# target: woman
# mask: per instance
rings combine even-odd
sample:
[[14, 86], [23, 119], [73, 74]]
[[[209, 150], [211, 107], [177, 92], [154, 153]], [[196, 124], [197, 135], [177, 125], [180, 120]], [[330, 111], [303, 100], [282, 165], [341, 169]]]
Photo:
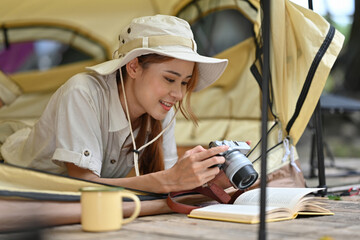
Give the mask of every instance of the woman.
[[[157, 15], [134, 19], [119, 35], [119, 47], [114, 54], [114, 59], [88, 68], [92, 72], [77, 74], [56, 91], [38, 122], [33, 128], [22, 129], [8, 138], [2, 147], [1, 152], [6, 162], [99, 182], [142, 190], [161, 193], [191, 189], [206, 183], [214, 178], [219, 172], [219, 168], [210, 166], [223, 163], [225, 158], [214, 155], [227, 150], [227, 146], [207, 149], [198, 146], [188, 151], [178, 161], [174, 134], [175, 116], [177, 110], [196, 123], [196, 119], [190, 108], [189, 102], [191, 91], [199, 91], [217, 80], [226, 68], [227, 60], [218, 59], [201, 56], [196, 53], [196, 45], [189, 25], [186, 21], [172, 16]], [[137, 176], [125, 178], [134, 166]], [[186, 95], [187, 105], [183, 107], [183, 100]]]

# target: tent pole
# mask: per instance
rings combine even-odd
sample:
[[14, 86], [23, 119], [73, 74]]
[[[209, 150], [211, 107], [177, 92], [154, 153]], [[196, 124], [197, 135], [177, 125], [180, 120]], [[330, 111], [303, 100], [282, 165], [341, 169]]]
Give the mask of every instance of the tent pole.
[[321, 112], [320, 99], [315, 109], [314, 116], [315, 127], [315, 131], [317, 150], [318, 171], [319, 184], [318, 188], [325, 188], [324, 190], [320, 190], [318, 193], [324, 196], [327, 194], [327, 188], [325, 178], [325, 172], [324, 155], [323, 148], [324, 150], [323, 142], [322, 127]]
[[[315, 109], [314, 114], [315, 135], [316, 139], [317, 151], [318, 173], [319, 183], [319, 188], [324, 188], [324, 190], [320, 190], [318, 193], [324, 196], [327, 194], [327, 190], [325, 173], [324, 154], [323, 137], [322, 132], [322, 128], [321, 111], [320, 98]], [[312, 0], [308, 0], [308, 3], [309, 9], [313, 10], [313, 2]]]
[[312, 0], [308, 0], [308, 5], [309, 9], [313, 10], [313, 1]]
[[259, 238], [261, 240], [266, 240], [266, 184], [267, 176], [266, 172], [267, 168], [267, 123], [268, 117], [269, 95], [269, 88], [270, 66], [270, 4], [271, 0], [260, 0], [263, 9], [262, 32], [263, 48], [263, 52], [262, 91], [262, 121], [261, 134], [262, 138], [261, 149], [261, 174], [260, 185], [261, 189], [260, 204], [260, 215]]
[[2, 27], [0, 28], [2, 28], [4, 41], [5, 49], [9, 49], [10, 48], [10, 44], [9, 41], [7, 28], [4, 26]]

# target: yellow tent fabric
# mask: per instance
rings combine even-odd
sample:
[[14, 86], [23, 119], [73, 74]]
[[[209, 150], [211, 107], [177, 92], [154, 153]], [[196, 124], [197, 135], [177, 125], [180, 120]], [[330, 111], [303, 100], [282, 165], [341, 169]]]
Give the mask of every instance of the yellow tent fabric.
[[[271, 7], [271, 48], [270, 52], [271, 64], [270, 68], [271, 74], [270, 93], [272, 104], [269, 110], [274, 114], [269, 114], [269, 139], [268, 146], [269, 150], [268, 159], [268, 173], [290, 163], [290, 157], [297, 159], [295, 146], [306, 127], [319, 99], [332, 66], [341, 49], [344, 39], [343, 35], [331, 26], [324, 18], [310, 10], [306, 9], [286, 0], [273, 0]], [[193, 108], [200, 121], [198, 129], [180, 116], [177, 120], [176, 137], [179, 145], [190, 146], [196, 144], [207, 145], [210, 139], [252, 140], [256, 144], [261, 138], [260, 134], [261, 124], [261, 90], [251, 70], [254, 62], [261, 75], [256, 54], [257, 50], [255, 42], [261, 47], [260, 35], [262, 13], [260, 9], [260, 1], [217, 1], [201, 0], [196, 2], [188, 1], [183, 1], [176, 8], [175, 14], [193, 24], [203, 21], [212, 14], [230, 9], [235, 10], [244, 15], [252, 24], [255, 35], [216, 55], [218, 57], [229, 59], [229, 65], [224, 74], [215, 84], [201, 92], [195, 94], [192, 103]], [[259, 171], [259, 149], [255, 149], [249, 157], [254, 163], [255, 168]], [[286, 145], [288, 139], [291, 145]], [[287, 154], [290, 150], [294, 154]]]
[[[5, 164], [0, 164], [0, 181], [1, 185], [0, 192], [0, 196], [7, 197], [27, 198], [39, 200], [64, 201], [80, 201], [80, 193], [79, 189], [83, 187], [107, 187], [112, 186], [93, 182], [85, 181], [80, 179], [70, 178], [59, 175], [13, 166]], [[141, 191], [126, 189], [122, 190], [128, 192], [141, 196], [150, 196], [156, 199], [162, 198], [160, 194], [154, 194]]]
[[[132, 18], [147, 15], [153, 15], [159, 13], [167, 14], [172, 10], [174, 3], [178, 0], [153, 0], [149, 1], [137, 0], [121, 0], [93, 1], [81, 0], [71, 1], [73, 0], [52, 1], [51, 4], [45, 0], [32, 0], [28, 1], [16, 0], [1, 0], [0, 17], [0, 22], [1, 26], [9, 31], [13, 28], [24, 28], [34, 26], [39, 26], [47, 27], [52, 26], [65, 29], [69, 29], [76, 33], [81, 34], [88, 38], [100, 43], [106, 50], [107, 57], [111, 58], [113, 52], [116, 48], [117, 40], [117, 36], [123, 26], [127, 24]], [[26, 35], [16, 35], [16, 40], [20, 40], [23, 36], [29, 39], [39, 39], [39, 36], [32, 34], [33, 30], [29, 30]], [[66, 36], [55, 35], [51, 37], [66, 40]], [[0, 40], [3, 43], [3, 35], [1, 35]]]
[[[278, 1], [274, 1], [272, 6], [274, 13], [272, 16], [272, 48], [271, 61], [273, 62], [271, 70], [273, 79], [274, 100], [275, 110], [280, 122], [288, 124], [296, 111], [296, 105], [301, 99], [302, 95], [302, 91], [307, 83], [311, 84], [308, 89], [309, 92], [304, 96], [305, 100], [295, 121], [290, 129], [286, 129], [287, 125], [283, 124], [282, 129], [285, 134], [290, 136], [295, 145], [301, 136], [316, 106], [321, 94], [330, 71], [341, 49], [344, 39], [343, 35], [331, 27], [329, 23], [323, 18], [310, 10], [301, 7], [288, 1]], [[323, 56], [320, 60], [317, 67], [315, 62], [317, 55], [321, 52], [321, 48], [326, 46], [326, 41], [331, 41]], [[314, 74], [311, 81], [307, 82], [310, 74]], [[312, 72], [312, 67], [317, 68]], [[328, 35], [333, 35], [332, 38]]]

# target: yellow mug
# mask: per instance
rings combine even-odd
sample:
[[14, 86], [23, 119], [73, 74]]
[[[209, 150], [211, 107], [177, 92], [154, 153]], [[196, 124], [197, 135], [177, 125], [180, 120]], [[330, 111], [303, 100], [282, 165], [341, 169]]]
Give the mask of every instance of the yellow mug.
[[[109, 187], [84, 187], [80, 189], [81, 193], [81, 219], [82, 229], [85, 231], [95, 232], [110, 231], [119, 230], [123, 225], [132, 221], [139, 215], [141, 206], [139, 198], [134, 194], [127, 192], [123, 191], [123, 188]], [[135, 208], [133, 214], [128, 218], [123, 219], [122, 200], [123, 197], [128, 198], [133, 200], [135, 204]]]

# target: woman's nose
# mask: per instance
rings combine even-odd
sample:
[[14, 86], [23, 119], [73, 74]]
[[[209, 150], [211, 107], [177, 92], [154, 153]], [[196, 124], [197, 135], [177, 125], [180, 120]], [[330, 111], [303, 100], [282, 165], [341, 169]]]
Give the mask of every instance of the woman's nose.
[[177, 85], [175, 86], [171, 89], [170, 96], [175, 98], [177, 100], [181, 100], [183, 97], [183, 89], [182, 85], [179, 86]]

